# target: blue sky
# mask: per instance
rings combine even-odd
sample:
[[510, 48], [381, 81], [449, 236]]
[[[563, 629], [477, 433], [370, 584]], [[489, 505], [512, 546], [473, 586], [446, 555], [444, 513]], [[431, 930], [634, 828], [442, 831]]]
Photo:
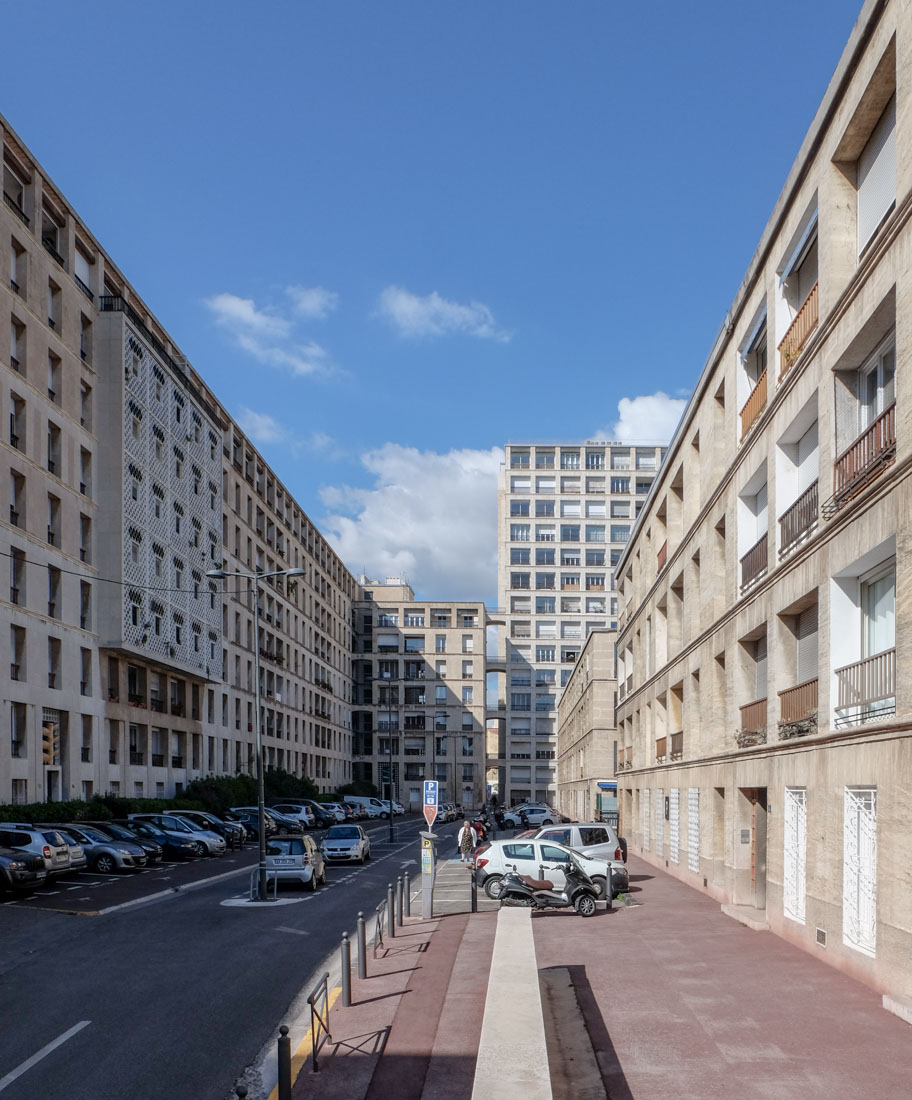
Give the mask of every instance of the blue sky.
[[858, 14], [861, 0], [769, 0], [761, 5], [723, 3], [491, 2], [176, 3], [75, 5], [51, 0], [39, 25], [29, 5], [3, 6], [4, 31], [22, 75], [6, 81], [0, 109], [232, 414], [240, 419], [279, 475], [357, 573], [405, 572], [421, 596], [493, 598], [495, 488], [500, 446], [509, 439], [666, 436], [700, 369]]

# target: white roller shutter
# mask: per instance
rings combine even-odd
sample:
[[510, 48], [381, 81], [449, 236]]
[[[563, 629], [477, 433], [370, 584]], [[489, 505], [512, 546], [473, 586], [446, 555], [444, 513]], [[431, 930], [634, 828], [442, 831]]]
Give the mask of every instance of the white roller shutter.
[[818, 674], [818, 606], [816, 603], [803, 611], [798, 617], [797, 630], [797, 675], [799, 684], [816, 678]]
[[864, 249], [896, 198], [896, 98], [894, 93], [858, 159], [857, 174], [857, 221], [859, 253]]

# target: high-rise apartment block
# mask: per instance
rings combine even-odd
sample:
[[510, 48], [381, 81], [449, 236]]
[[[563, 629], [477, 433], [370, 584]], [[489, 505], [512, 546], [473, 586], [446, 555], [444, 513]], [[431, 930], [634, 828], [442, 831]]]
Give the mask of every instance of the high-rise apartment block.
[[606, 442], [578, 444], [506, 444], [498, 497], [498, 621], [502, 623], [501, 661], [495, 668], [505, 679], [502, 697], [500, 756], [489, 761], [499, 800], [508, 804], [532, 798], [553, 802], [556, 796], [556, 707], [584, 642], [592, 630], [616, 627], [617, 617], [615, 568], [662, 461], [664, 447]]
[[392, 796], [407, 808], [420, 809], [424, 779], [438, 781], [440, 801], [476, 807], [485, 800], [486, 616], [484, 604], [477, 601], [416, 601], [412, 588], [398, 577], [375, 582], [362, 577], [354, 609], [356, 654], [354, 660], [355, 698], [352, 717], [354, 732], [354, 777], [374, 783], [387, 798], [392, 783]]

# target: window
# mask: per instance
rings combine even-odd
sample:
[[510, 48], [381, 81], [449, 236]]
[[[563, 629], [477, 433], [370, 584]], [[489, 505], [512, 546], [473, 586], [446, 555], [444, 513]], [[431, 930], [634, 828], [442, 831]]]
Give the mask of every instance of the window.
[[[605, 542], [605, 529], [604, 525], [592, 525], [586, 524], [586, 542]], [[630, 530], [624, 527], [624, 538], [616, 538], [615, 533], [623, 529], [611, 526], [611, 541], [616, 542], [621, 541], [625, 541]]]
[[90, 431], [92, 427], [92, 388], [87, 383], [82, 382], [80, 388], [80, 425]]
[[462, 686], [462, 701], [463, 705], [470, 705], [473, 701], [473, 686]]
[[536, 548], [535, 565], [553, 565], [555, 562], [555, 550], [552, 548]]
[[510, 587], [513, 589], [530, 589], [530, 574], [526, 572], [514, 572], [510, 574]]
[[24, 375], [26, 371], [26, 347], [25, 326], [18, 322], [14, 316], [11, 320], [10, 337], [10, 365], [14, 371]]
[[528, 500], [511, 500], [510, 505], [510, 515], [522, 517], [530, 515], [530, 504]]
[[626, 525], [618, 525], [612, 524], [610, 528], [610, 541], [613, 543], [625, 543], [629, 540], [630, 528]]
[[510, 552], [510, 565], [530, 565], [530, 548], [521, 548], [511, 547]]
[[536, 500], [535, 505], [535, 513], [536, 517], [553, 517], [555, 514], [555, 504], [554, 500]]
[[536, 590], [549, 590], [555, 588], [555, 574], [551, 572], [536, 572]]
[[843, 943], [872, 957], [876, 955], [876, 914], [877, 886], [876, 875], [877, 853], [876, 818], [876, 789], [846, 787], [844, 795], [843, 913]]
[[550, 646], [536, 646], [536, 663], [553, 662], [555, 659], [556, 647], [552, 645]]
[[435, 652], [440, 653], [446, 652], [446, 635], [439, 634], [435, 636]]
[[613, 494], [629, 494], [630, 490], [630, 477], [612, 477], [610, 480], [610, 492]]
[[806, 887], [807, 792], [805, 788], [786, 787], [784, 812], [783, 911], [786, 918], [805, 924]]
[[530, 525], [526, 524], [511, 524], [510, 529], [510, 537], [511, 541], [529, 541], [530, 535]]
[[12, 447], [24, 452], [26, 448], [26, 409], [25, 400], [11, 393], [11, 404], [9, 442]]
[[568, 542], [576, 542], [580, 541], [580, 524], [562, 524], [560, 528], [560, 535], [561, 541]]
[[423, 635], [419, 636], [405, 636], [405, 652], [422, 652], [424, 649], [425, 640]]
[[879, 119], [857, 161], [857, 235], [858, 253], [862, 252], [875, 233], [880, 224], [896, 203], [896, 97], [894, 93]]
[[535, 610], [536, 614], [554, 614], [556, 611], [556, 597], [545, 597], [537, 596], [535, 602]]

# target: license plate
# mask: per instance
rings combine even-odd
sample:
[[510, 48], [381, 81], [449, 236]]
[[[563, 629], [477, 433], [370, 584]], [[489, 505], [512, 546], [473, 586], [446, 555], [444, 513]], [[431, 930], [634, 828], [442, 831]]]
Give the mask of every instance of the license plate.
[[293, 866], [295, 862], [293, 858], [274, 858], [272, 862], [276, 866]]

